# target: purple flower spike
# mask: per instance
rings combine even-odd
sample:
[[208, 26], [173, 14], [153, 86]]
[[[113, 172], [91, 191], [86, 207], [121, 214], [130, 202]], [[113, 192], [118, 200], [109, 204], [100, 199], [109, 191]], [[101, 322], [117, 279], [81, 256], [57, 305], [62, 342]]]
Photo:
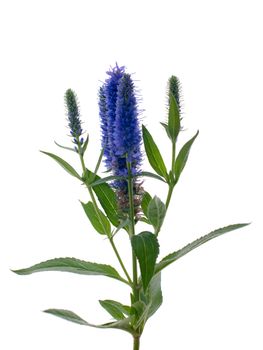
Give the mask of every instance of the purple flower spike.
[[129, 74], [124, 74], [119, 83], [118, 87], [116, 107], [116, 115], [114, 135], [114, 141], [116, 149], [116, 155], [123, 156], [127, 155], [128, 161], [135, 165], [140, 165], [142, 156], [140, 149], [141, 141], [141, 135], [139, 126], [138, 113], [137, 103], [134, 91], [134, 84]]
[[[117, 65], [106, 73], [110, 76], [99, 90], [99, 105], [101, 126], [102, 138], [102, 146], [104, 150], [105, 163], [107, 170], [111, 170], [114, 176], [128, 176], [127, 161], [131, 162], [131, 169], [133, 176], [139, 173], [142, 160], [142, 153], [140, 148], [142, 139], [139, 121], [139, 116], [137, 103], [134, 86], [133, 82], [130, 75], [125, 73], [125, 69]], [[126, 213], [129, 209], [128, 187], [126, 179], [118, 181], [114, 181], [112, 185], [116, 192], [121, 212]], [[143, 193], [143, 189], [140, 183], [134, 179], [133, 182], [135, 213], [138, 215], [140, 210], [141, 197]]]

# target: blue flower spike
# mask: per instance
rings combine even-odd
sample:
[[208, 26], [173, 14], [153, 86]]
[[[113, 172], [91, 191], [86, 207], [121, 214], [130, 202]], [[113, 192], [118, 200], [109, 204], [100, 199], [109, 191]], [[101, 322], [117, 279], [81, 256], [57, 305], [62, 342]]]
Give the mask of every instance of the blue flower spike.
[[[107, 72], [109, 77], [99, 91], [99, 104], [101, 128], [102, 139], [101, 139], [104, 152], [105, 163], [107, 170], [112, 172], [114, 176], [128, 176], [127, 162], [131, 163], [131, 171], [132, 175], [139, 175], [142, 159], [142, 155], [141, 146], [142, 140], [139, 116], [138, 105], [135, 92], [135, 87], [130, 74], [127, 74], [124, 67], [120, 67], [117, 65]], [[112, 185], [116, 192], [120, 211], [124, 214], [128, 214], [129, 206], [128, 186], [126, 180], [115, 180]], [[142, 183], [137, 178], [133, 178], [133, 197], [135, 209], [135, 217], [139, 218], [141, 200], [143, 192]]]
[[82, 144], [84, 141], [82, 137], [81, 136], [83, 132], [81, 125], [78, 102], [77, 101], [77, 97], [74, 91], [70, 89], [68, 89], [65, 94], [65, 103], [67, 111], [68, 124], [70, 131], [70, 133], [73, 138], [73, 143], [77, 145], [78, 143]]

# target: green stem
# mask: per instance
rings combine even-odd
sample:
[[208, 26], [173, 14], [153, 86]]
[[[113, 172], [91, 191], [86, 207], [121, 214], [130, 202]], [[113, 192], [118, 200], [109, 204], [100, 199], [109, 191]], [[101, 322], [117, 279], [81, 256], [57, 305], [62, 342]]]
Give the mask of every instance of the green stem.
[[113, 249], [120, 264], [122, 268], [124, 273], [126, 276], [128, 280], [130, 285], [132, 286], [133, 283], [126, 269], [122, 260], [114, 243], [113, 238], [112, 236], [109, 240]]
[[[134, 216], [135, 212], [134, 211], [133, 190], [133, 181], [131, 169], [131, 164], [128, 160], [127, 162], [128, 178], [127, 180], [128, 184], [129, 205], [130, 226], [130, 238], [135, 235], [135, 223]], [[136, 256], [133, 250], [132, 251], [132, 258], [133, 278], [133, 290], [134, 300], [135, 302], [139, 300], [138, 280], [137, 271], [137, 261]]]
[[138, 336], [134, 336], [133, 349], [134, 350], [139, 350], [140, 346], [140, 337]]
[[[128, 283], [131, 287], [133, 284], [133, 283], [126, 269], [122, 260], [114, 243], [113, 238], [114, 237], [108, 237], [111, 245], [118, 260], [128, 281]], [[86, 186], [90, 195], [92, 202], [98, 218], [100, 220], [100, 217], [99, 210], [95, 196], [94, 196], [92, 188], [90, 187], [86, 184]], [[83, 172], [85, 175], [86, 168], [83, 156], [80, 151], [80, 145], [78, 141], [78, 149]], [[98, 171], [99, 165], [101, 161], [102, 157], [102, 151], [98, 162], [96, 166], [95, 173]], [[103, 223], [100, 221], [102, 226], [103, 227], [104, 227]], [[105, 229], [105, 234], [107, 235], [106, 231]]]
[[166, 212], [169, 206], [170, 202], [174, 187], [171, 183], [169, 186], [169, 188], [166, 201]]

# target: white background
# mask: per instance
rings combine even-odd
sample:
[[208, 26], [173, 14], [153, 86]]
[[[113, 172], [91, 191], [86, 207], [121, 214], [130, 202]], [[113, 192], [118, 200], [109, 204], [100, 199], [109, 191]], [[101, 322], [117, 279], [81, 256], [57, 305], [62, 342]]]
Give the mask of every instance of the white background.
[[[253, 222], [249, 227], [228, 234], [204, 245], [166, 269], [163, 274], [163, 306], [147, 325], [142, 340], [142, 350], [164, 348], [186, 350], [197, 349], [230, 350], [262, 350], [262, 261], [262, 167], [263, 67], [262, 35], [263, 29], [261, 1], [208, 1], [202, 0], [167, 1], [66, 1], [14, 1], [1, 1], [0, 16], [1, 50], [0, 58], [1, 134], [1, 230], [0, 260], [1, 286], [0, 298], [1, 349], [79, 349], [132, 349], [131, 337], [127, 334], [116, 330], [98, 330], [76, 325], [42, 313], [41, 310], [51, 307], [71, 309], [94, 324], [111, 320], [98, 303], [98, 299], [115, 299], [125, 303], [129, 300], [127, 287], [111, 279], [59, 273], [43, 273], [23, 277], [10, 273], [10, 268], [22, 268], [53, 257], [71, 256], [119, 266], [107, 241], [93, 231], [77, 200], [88, 201], [87, 194], [78, 182], [67, 174], [54, 162], [37, 151], [41, 149], [57, 153], [80, 169], [77, 157], [72, 153], [57, 148], [52, 141], [71, 145], [67, 133], [63, 97], [65, 90], [71, 86], [79, 96], [84, 127], [90, 134], [90, 143], [86, 158], [87, 165], [93, 167], [98, 156], [100, 143], [97, 98], [97, 91], [107, 69], [117, 61], [131, 72], [142, 95], [143, 120], [156, 139], [168, 165], [170, 161], [169, 144], [159, 122], [166, 119], [166, 83], [169, 76], [175, 74], [181, 79], [184, 99], [184, 131], [180, 139], [180, 145], [199, 129], [200, 133], [192, 149], [187, 166], [175, 191], [160, 238], [161, 257], [215, 228], [238, 222]], [[144, 186], [165, 200], [166, 187], [146, 179]], [[129, 260], [129, 247], [126, 234], [120, 233], [115, 243], [122, 248], [122, 255]], [[146, 161], [144, 169], [151, 170]]]

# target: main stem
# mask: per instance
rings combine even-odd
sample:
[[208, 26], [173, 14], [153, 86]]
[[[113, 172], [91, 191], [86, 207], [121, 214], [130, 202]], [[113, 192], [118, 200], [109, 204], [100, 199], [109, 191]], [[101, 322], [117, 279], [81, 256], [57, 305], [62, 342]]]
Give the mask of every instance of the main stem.
[[[128, 185], [129, 205], [130, 226], [130, 238], [135, 235], [135, 225], [134, 214], [135, 214], [134, 210], [133, 189], [133, 181], [131, 169], [131, 164], [127, 159], [128, 181], [127, 179]], [[132, 257], [133, 277], [133, 288], [134, 302], [138, 301], [139, 299], [138, 283], [137, 268], [137, 261], [136, 256], [133, 250], [132, 251]], [[133, 349], [139, 349], [139, 347], [135, 348]]]
[[140, 336], [134, 336], [133, 349], [134, 350], [139, 350], [140, 344]]

